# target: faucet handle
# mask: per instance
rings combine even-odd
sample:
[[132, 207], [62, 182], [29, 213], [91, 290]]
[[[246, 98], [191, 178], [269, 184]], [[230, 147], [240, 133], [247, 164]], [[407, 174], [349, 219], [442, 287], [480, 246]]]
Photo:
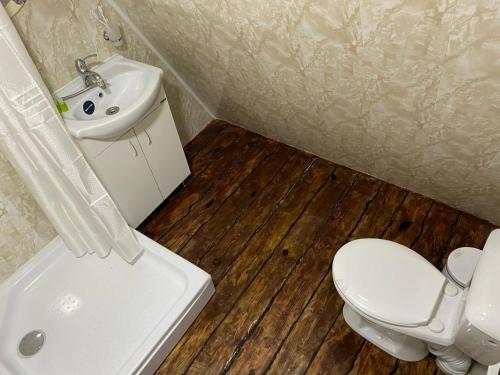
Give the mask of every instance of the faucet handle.
[[88, 66], [87, 68], [86, 60], [92, 57], [97, 57], [97, 54], [91, 54], [83, 58], [77, 58], [75, 61], [75, 66], [77, 70], [80, 74], [82, 74], [88, 71]]

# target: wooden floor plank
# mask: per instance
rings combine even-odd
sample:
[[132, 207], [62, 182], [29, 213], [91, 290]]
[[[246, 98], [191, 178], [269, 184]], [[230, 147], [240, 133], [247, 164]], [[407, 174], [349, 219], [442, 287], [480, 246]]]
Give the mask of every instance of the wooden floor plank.
[[[215, 129], [214, 131], [210, 125], [207, 130], [208, 134], [203, 133], [204, 138], [209, 138], [199, 142], [207, 145], [203, 146], [198, 146], [199, 150], [197, 151], [190, 152], [188, 161], [190, 166], [191, 174], [187, 181], [189, 183], [194, 182], [201, 178], [205, 177], [207, 169], [212, 168], [210, 169], [216, 170], [215, 166], [221, 162], [226, 162], [228, 149], [237, 142], [240, 141], [240, 137], [245, 136], [253, 136], [246, 131], [246, 130], [233, 126], [224, 125], [222, 129], [218, 131], [218, 128], [221, 123], [219, 121], [215, 123]], [[194, 145], [190, 147], [195, 148], [197, 141], [193, 140]], [[208, 139], [212, 136], [212, 140]]]
[[191, 206], [198, 201], [217, 180], [226, 165], [231, 162], [232, 155], [237, 155], [243, 144], [251, 135], [247, 132], [241, 129], [234, 127], [229, 127], [222, 130], [211, 144], [201, 152], [196, 155], [194, 160], [190, 163], [191, 175], [186, 182], [186, 186], [180, 190], [172, 197], [162, 204], [159, 210], [149, 217], [140, 227], [141, 232], [154, 240], [161, 238], [170, 227], [187, 214]]
[[[190, 367], [197, 374], [201, 369], [208, 374], [217, 374], [224, 370], [231, 362], [232, 357], [238, 350], [241, 344], [252, 331], [295, 266], [298, 261], [313, 243], [324, 226], [337, 203], [342, 197], [345, 191], [350, 188], [354, 176], [352, 172], [344, 173], [344, 170], [335, 170], [336, 179], [329, 179], [300, 217], [296, 224], [291, 228], [290, 232], [271, 257], [214, 333], [206, 345]], [[230, 336], [225, 333], [229, 330], [233, 331]]]
[[351, 369], [355, 360], [363, 346], [365, 340], [348, 326], [344, 319], [342, 314], [340, 314], [331, 328], [306, 373], [311, 375], [322, 374], [347, 374]]
[[296, 184], [266, 224], [250, 240], [229, 271], [218, 284], [215, 295], [201, 313], [199, 317], [159, 369], [158, 374], [166, 375], [182, 373], [201, 350], [206, 341], [231, 309], [237, 299], [257, 274], [301, 214], [310, 201], [324, 184], [334, 168], [330, 165], [320, 162], [314, 162], [306, 171], [300, 182]]
[[258, 359], [247, 362], [256, 368], [255, 361], [259, 364], [258, 368], [262, 366], [262, 368], [269, 367], [268, 374], [301, 374], [305, 373], [316, 351], [323, 342], [334, 321], [339, 317], [343, 304], [343, 300], [338, 294], [334, 292], [335, 288], [331, 274], [323, 278], [317, 290], [289, 334], [282, 342], [275, 355], [271, 360], [271, 363], [265, 362], [261, 365]]
[[174, 224], [165, 235], [164, 235], [157, 241], [173, 251], [180, 252], [189, 239], [216, 213], [219, 208], [233, 193], [240, 185], [260, 164], [264, 160], [271, 154], [277, 150], [278, 145], [259, 136], [250, 139], [238, 153], [232, 156], [232, 161], [220, 171], [219, 181], [213, 184], [199, 200], [190, 206], [188, 213]]
[[424, 222], [430, 211], [433, 202], [429, 199], [418, 194], [410, 192], [406, 197], [405, 200], [393, 219], [390, 225], [382, 237], [385, 239], [393, 241], [406, 246], [411, 247], [421, 234]]
[[424, 257], [433, 264], [437, 266], [447, 249], [456, 229], [456, 224], [460, 214], [455, 210], [442, 204], [434, 203], [427, 218], [421, 234], [416, 242], [413, 244], [412, 249]]
[[450, 251], [461, 246], [482, 247], [487, 236], [495, 226], [419, 195], [363, 175], [217, 120], [205, 128], [185, 149], [192, 172], [184, 187], [179, 188], [139, 229], [177, 251], [212, 274], [216, 289], [215, 295], [158, 370], [158, 375], [195, 374], [256, 374], [260, 373], [281, 374], [439, 374], [432, 356], [416, 363], [399, 362], [349, 329], [341, 313], [343, 302], [334, 287], [330, 267], [335, 252], [347, 241], [367, 237], [385, 238], [410, 247], [441, 269]]
[[[324, 261], [323, 278], [318, 290], [280, 348], [268, 373], [278, 374], [284, 371], [291, 374], [304, 373], [315, 354], [340, 312], [343, 302], [335, 289], [331, 275], [331, 262], [336, 252], [345, 241], [345, 232], [343, 237], [341, 232], [337, 232], [335, 224], [331, 229], [330, 233], [337, 233], [334, 237], [330, 235], [330, 242], [319, 241], [317, 247], [322, 251], [316, 256]], [[350, 240], [354, 237], [376, 237], [382, 234], [406, 195], [405, 191], [388, 184], [384, 184], [364, 212], [352, 201], [358, 198], [344, 200], [347, 206], [343, 209], [363, 212], [361, 219], [350, 235]], [[342, 216], [337, 219], [345, 220]], [[248, 362], [252, 362], [249, 358]]]
[[283, 168], [260, 195], [259, 194], [247, 211], [213, 247], [204, 256], [199, 263], [200, 267], [210, 273], [216, 286], [221, 279], [227, 272], [236, 258], [245, 248], [249, 240], [265, 225], [285, 201], [288, 195], [299, 181], [302, 175], [311, 164], [313, 160], [311, 156], [301, 152], [296, 152]]
[[225, 201], [211, 218], [197, 232], [188, 242], [180, 252], [184, 258], [196, 264], [198, 264], [205, 254], [221, 239], [240, 217], [245, 215], [246, 211], [265, 188], [272, 182], [274, 178], [295, 152], [290, 146], [278, 145], [275, 152], [267, 156], [241, 184], [231, 196]]
[[386, 183], [385, 182], [373, 203], [369, 206], [367, 211], [363, 216], [359, 224], [350, 236], [349, 240], [353, 240], [361, 238], [376, 238], [382, 236], [392, 222], [393, 217], [400, 207], [408, 194], [408, 192], [391, 184]]
[[213, 144], [214, 140], [216, 139], [220, 132], [227, 128], [226, 122], [219, 120], [214, 120], [209, 124], [194, 138], [190, 142], [184, 146], [184, 151], [187, 159], [190, 165], [194, 164], [193, 163], [193, 159], [203, 150], [209, 148], [209, 146]]
[[435, 362], [435, 356], [429, 355], [423, 360], [416, 362], [411, 362], [399, 361], [398, 366], [394, 374], [403, 375], [428, 375], [436, 373], [438, 370], [437, 366]]
[[369, 342], [365, 341], [360, 352], [358, 354], [353, 367], [348, 374], [351, 375], [390, 375], [395, 366], [396, 360], [391, 356]]
[[[381, 185], [379, 181], [365, 176], [359, 176], [348, 193], [337, 206], [315, 243], [302, 258], [281, 290], [277, 295], [263, 318], [249, 339], [243, 345], [229, 372], [232, 374], [247, 373], [252, 370], [257, 373], [262, 373], [270, 364], [275, 353], [293, 325], [303, 311], [307, 303], [327, 273], [334, 253], [338, 246], [344, 242], [346, 238], [358, 222], [368, 204], [375, 196]], [[334, 232], [336, 245], [331, 240]]]

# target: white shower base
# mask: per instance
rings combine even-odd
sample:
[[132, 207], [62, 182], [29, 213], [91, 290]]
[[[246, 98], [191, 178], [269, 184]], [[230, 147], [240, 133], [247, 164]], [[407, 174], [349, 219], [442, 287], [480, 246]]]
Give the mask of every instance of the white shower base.
[[[0, 374], [25, 375], [77, 375], [152, 374], [172, 349], [214, 293], [214, 289], [210, 275], [153, 241], [137, 232], [138, 238], [146, 249], [144, 254], [133, 267], [112, 252], [105, 260], [93, 255], [76, 258], [68, 251], [60, 238], [56, 238], [38, 254], [0, 286]], [[38, 353], [30, 357], [23, 357], [18, 351], [18, 344], [26, 333], [38, 329], [45, 333], [45, 343]]]

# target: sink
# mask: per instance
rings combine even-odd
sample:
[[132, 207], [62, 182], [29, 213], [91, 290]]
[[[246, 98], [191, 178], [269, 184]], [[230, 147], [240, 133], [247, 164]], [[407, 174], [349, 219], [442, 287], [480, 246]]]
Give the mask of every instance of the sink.
[[[114, 138], [125, 133], [135, 125], [148, 111], [154, 103], [161, 87], [162, 70], [158, 68], [125, 58], [120, 55], [114, 55], [102, 64], [91, 68], [95, 72], [99, 73], [106, 82], [108, 88], [104, 89], [97, 87], [78, 96], [65, 101], [69, 110], [61, 114], [71, 135], [79, 139], [88, 138], [100, 140]], [[68, 95], [84, 88], [83, 81], [79, 76], [55, 92], [60, 97]]]

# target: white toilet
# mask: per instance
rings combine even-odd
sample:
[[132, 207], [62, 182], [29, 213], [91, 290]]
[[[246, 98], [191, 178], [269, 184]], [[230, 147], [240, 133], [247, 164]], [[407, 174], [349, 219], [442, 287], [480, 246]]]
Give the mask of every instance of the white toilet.
[[345, 320], [354, 331], [393, 356], [405, 361], [420, 361], [430, 352], [437, 356], [437, 364], [446, 374], [467, 374], [472, 359], [486, 366], [500, 362], [500, 230], [495, 230], [489, 236], [472, 277], [470, 287], [462, 288], [447, 278], [427, 260], [409, 248], [390, 241], [375, 239], [359, 239], [344, 245], [336, 254], [332, 267], [334, 285], [345, 302], [343, 313]]

